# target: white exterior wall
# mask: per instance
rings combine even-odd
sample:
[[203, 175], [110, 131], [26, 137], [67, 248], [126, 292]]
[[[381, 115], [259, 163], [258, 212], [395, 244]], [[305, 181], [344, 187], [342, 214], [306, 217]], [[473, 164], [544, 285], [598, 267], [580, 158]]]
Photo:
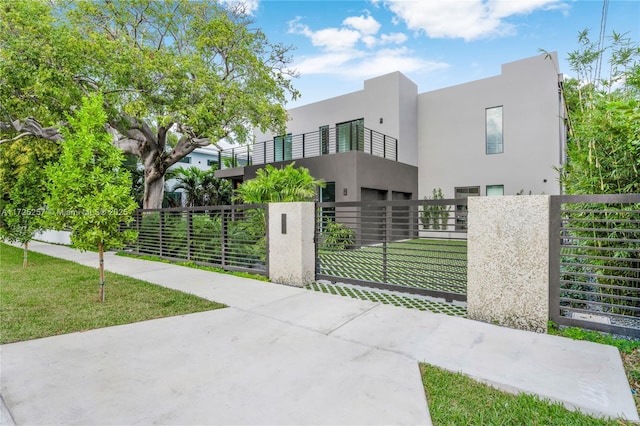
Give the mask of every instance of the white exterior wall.
[[[287, 132], [296, 135], [318, 131], [320, 126], [327, 125], [332, 129], [339, 123], [360, 119], [364, 119], [364, 127], [398, 139], [398, 161], [417, 167], [417, 86], [405, 76], [399, 72], [389, 74], [374, 78], [365, 81], [363, 90], [332, 98], [288, 110], [290, 116], [287, 126]], [[270, 133], [263, 133], [256, 129], [254, 133], [256, 142], [272, 141], [274, 135]]]
[[[542, 55], [502, 65], [502, 75], [439, 90], [423, 93], [418, 96], [419, 136], [419, 198], [431, 194], [432, 189], [441, 188], [446, 198], [453, 198], [455, 187], [480, 186], [480, 195], [486, 195], [486, 185], [504, 185], [504, 195], [513, 195], [523, 189], [525, 193], [554, 195], [559, 193], [558, 173], [553, 169], [561, 164], [561, 134], [562, 124], [556, 70], [557, 56], [553, 54], [553, 62]], [[503, 153], [486, 155], [485, 135], [485, 108], [503, 106]]]

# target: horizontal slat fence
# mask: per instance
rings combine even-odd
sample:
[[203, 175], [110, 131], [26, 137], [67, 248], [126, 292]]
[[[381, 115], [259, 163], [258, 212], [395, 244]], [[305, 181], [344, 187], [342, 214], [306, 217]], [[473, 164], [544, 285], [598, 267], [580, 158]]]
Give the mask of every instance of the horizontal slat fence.
[[551, 196], [551, 212], [550, 313], [551, 320], [561, 325], [574, 326], [640, 338], [640, 194], [625, 195]]
[[138, 232], [138, 240], [127, 249], [136, 254], [155, 256], [168, 260], [193, 262], [197, 264], [220, 267], [226, 270], [241, 271], [264, 275], [268, 273], [268, 257], [266, 222], [268, 215], [266, 205], [233, 205], [223, 206], [136, 210], [134, 221], [128, 226]]
[[452, 300], [466, 301], [467, 252], [466, 235], [466, 199], [452, 200], [420, 200], [365, 202], [317, 203], [316, 238], [317, 243], [316, 278], [333, 282], [344, 282], [404, 292], [408, 292]]

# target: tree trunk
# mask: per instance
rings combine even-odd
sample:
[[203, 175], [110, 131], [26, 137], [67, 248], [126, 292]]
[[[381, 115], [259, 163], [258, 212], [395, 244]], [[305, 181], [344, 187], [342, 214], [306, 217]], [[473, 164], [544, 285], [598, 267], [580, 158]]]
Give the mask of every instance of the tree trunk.
[[23, 268], [25, 268], [27, 267], [28, 259], [28, 241], [26, 242], [24, 242], [23, 259]]
[[104, 256], [103, 245], [101, 242], [99, 245], [99, 260], [100, 282], [100, 300], [101, 302], [105, 300], [105, 290], [104, 267]]
[[162, 208], [162, 204], [164, 196], [164, 176], [162, 176], [153, 180], [149, 181], [147, 177], [148, 174], [145, 172], [144, 196], [143, 201], [143, 209], [158, 209]]

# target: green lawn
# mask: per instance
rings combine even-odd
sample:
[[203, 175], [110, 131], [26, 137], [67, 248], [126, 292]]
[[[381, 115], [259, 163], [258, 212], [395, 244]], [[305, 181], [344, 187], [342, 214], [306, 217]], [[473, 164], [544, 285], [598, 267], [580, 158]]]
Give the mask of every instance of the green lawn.
[[[387, 243], [386, 260], [383, 245], [367, 246], [352, 250], [330, 251], [319, 251], [319, 257], [321, 274], [367, 281], [389, 283], [401, 286], [415, 287], [461, 294], [466, 294], [467, 248], [466, 241], [454, 240], [415, 239], [406, 241]], [[386, 261], [387, 273], [386, 280], [383, 274], [383, 265]]]
[[29, 253], [29, 267], [22, 269], [22, 250], [5, 244], [0, 243], [0, 343], [8, 343], [158, 318], [217, 309], [224, 305], [184, 293], [106, 271], [106, 302], [99, 302], [99, 274], [97, 269], [33, 252]]
[[627, 424], [619, 420], [606, 420], [592, 417], [579, 412], [569, 411], [559, 404], [541, 400], [536, 396], [521, 394], [515, 395], [503, 392], [458, 373], [452, 373], [431, 365], [421, 364], [420, 369], [431, 416], [434, 426], [449, 425], [476, 425], [480, 426], [491, 425], [565, 425], [569, 426], [592, 425], [616, 425]]

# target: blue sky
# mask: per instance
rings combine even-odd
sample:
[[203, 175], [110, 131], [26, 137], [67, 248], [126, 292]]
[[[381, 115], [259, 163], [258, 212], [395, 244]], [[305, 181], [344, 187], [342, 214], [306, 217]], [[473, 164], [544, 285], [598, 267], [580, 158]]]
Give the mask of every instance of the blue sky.
[[[262, 29], [271, 41], [293, 45], [294, 66], [300, 73], [294, 84], [303, 96], [287, 107], [297, 106], [362, 89], [364, 79], [399, 70], [416, 82], [419, 93], [499, 74], [501, 64], [538, 54], [539, 48], [558, 52], [561, 72], [571, 77], [571, 71], [566, 61], [567, 53], [578, 48], [577, 33], [589, 27], [593, 41], [598, 39], [604, 2], [600, 0], [419, 0], [316, 1], [248, 0], [256, 26]], [[610, 0], [607, 6], [606, 31], [629, 32], [629, 37], [637, 41], [640, 37], [640, 0]]]

